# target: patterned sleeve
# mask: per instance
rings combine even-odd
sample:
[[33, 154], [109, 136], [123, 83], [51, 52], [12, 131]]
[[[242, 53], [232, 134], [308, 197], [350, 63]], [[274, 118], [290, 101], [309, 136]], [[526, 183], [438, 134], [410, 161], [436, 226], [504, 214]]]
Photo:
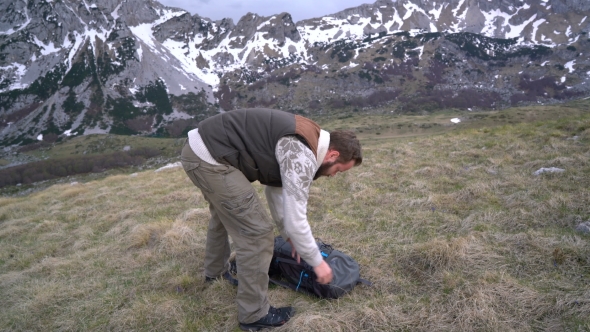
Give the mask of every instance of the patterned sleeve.
[[283, 215], [282, 225], [284, 229], [284, 233], [290, 238], [301, 257], [312, 266], [316, 266], [320, 264], [322, 259], [311, 231], [307, 218], [307, 203], [309, 195], [309, 190], [317, 168], [317, 163], [315, 155], [311, 150], [295, 136], [285, 136], [278, 141], [275, 153], [280, 167], [282, 186], [282, 206], [276, 208], [282, 208]]
[[276, 156], [280, 166], [283, 185], [283, 190], [286, 190], [288, 194], [294, 196], [297, 201], [307, 202], [310, 186], [313, 180], [317, 167], [317, 163], [313, 152], [306, 146], [295, 136], [286, 136], [279, 140], [276, 150]]

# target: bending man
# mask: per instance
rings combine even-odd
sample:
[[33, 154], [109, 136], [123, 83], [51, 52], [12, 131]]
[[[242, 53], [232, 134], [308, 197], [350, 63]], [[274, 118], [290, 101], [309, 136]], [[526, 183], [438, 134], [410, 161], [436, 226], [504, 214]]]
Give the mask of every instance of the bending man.
[[[325, 132], [314, 122], [304, 117], [277, 110], [263, 109], [244, 109], [219, 114], [200, 122], [198, 128], [190, 131], [181, 158], [184, 169], [192, 181], [202, 192], [209, 205], [211, 216], [208, 228], [205, 258], [205, 276], [207, 282], [221, 277], [238, 286], [236, 300], [238, 308], [238, 320], [243, 330], [256, 330], [263, 328], [283, 325], [295, 313], [291, 307], [275, 308], [270, 305], [267, 298], [268, 272], [274, 245], [273, 222], [263, 207], [251, 182], [257, 181], [266, 186], [265, 192], [272, 217], [282, 236], [290, 242], [295, 250], [294, 255], [300, 256], [313, 267], [319, 282], [328, 284], [332, 279], [332, 270], [322, 257], [318, 249], [307, 219], [307, 201], [311, 182], [321, 176], [331, 176], [361, 164], [362, 160], [360, 144], [354, 133], [346, 131]], [[238, 281], [228, 273], [230, 251], [228, 233], [235, 244]]]

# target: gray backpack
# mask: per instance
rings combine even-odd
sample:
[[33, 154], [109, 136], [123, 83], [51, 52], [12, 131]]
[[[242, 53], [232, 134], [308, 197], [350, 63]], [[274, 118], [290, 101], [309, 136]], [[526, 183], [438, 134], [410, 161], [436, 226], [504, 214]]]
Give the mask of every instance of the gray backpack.
[[372, 284], [367, 280], [360, 278], [360, 268], [357, 262], [351, 257], [337, 250], [319, 240], [315, 241], [325, 261], [332, 267], [333, 279], [331, 283], [326, 285], [317, 282], [317, 278], [312, 267], [303, 260], [299, 263], [291, 257], [291, 245], [280, 236], [275, 239], [273, 258], [269, 270], [270, 282], [298, 292], [302, 292], [315, 295], [321, 298], [328, 298], [333, 299], [338, 298], [350, 292], [359, 282], [370, 286]]

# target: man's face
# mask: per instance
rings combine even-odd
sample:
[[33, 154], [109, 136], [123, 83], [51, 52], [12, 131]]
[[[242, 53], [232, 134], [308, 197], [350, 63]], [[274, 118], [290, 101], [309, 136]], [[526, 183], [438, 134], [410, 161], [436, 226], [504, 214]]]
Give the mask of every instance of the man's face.
[[314, 176], [314, 181], [321, 176], [326, 176], [331, 177], [337, 174], [337, 173], [346, 171], [354, 167], [355, 161], [351, 160], [346, 163], [340, 163], [333, 161], [324, 161]]

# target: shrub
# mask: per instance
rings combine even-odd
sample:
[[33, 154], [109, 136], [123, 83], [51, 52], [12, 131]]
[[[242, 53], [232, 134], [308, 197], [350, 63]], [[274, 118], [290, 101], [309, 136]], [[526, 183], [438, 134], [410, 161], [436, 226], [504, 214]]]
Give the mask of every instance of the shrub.
[[127, 120], [125, 121], [125, 125], [132, 130], [136, 132], [147, 132], [151, 131], [153, 122], [154, 122], [154, 116], [152, 115], [143, 115], [137, 117], [133, 119]]
[[143, 97], [148, 101], [154, 104], [159, 112], [167, 115], [172, 113], [173, 111], [167, 91], [166, 84], [161, 79], [157, 79], [155, 83], [150, 84], [143, 89]]
[[321, 102], [318, 100], [313, 100], [309, 102], [308, 107], [309, 109], [313, 110], [317, 110], [321, 108]]
[[537, 96], [552, 96], [556, 94], [556, 92], [561, 91], [565, 89], [565, 85], [561, 84], [561, 85], [556, 82], [556, 78], [552, 76], [544, 77], [540, 79], [536, 80], [531, 79], [529, 75], [523, 75], [520, 80], [519, 84], [519, 88], [523, 90], [527, 96], [529, 96], [528, 100], [535, 100]]
[[[214, 95], [219, 101], [219, 105], [226, 111], [234, 109], [233, 100], [236, 96], [236, 92], [231, 90], [231, 89], [228, 84], [223, 84], [225, 85], [220, 86], [217, 92], [214, 93]], [[263, 83], [260, 81], [256, 83]]]
[[136, 117], [140, 112], [139, 108], [135, 107], [130, 99], [122, 98], [113, 99], [109, 97], [108, 98], [106, 107], [109, 111], [109, 115], [111, 115], [116, 122], [120, 122], [132, 119]]
[[358, 74], [358, 75], [361, 79], [365, 79], [369, 81], [373, 80], [372, 79], [372, 76], [368, 73], [364, 71], [360, 71]]
[[154, 157], [161, 154], [158, 150], [150, 148], [140, 148], [125, 152], [118, 152], [102, 155], [82, 156], [51, 160], [45, 160], [12, 167], [0, 170], [0, 188], [21, 183], [26, 184], [63, 177], [93, 172], [101, 172], [109, 169], [121, 167], [141, 165], [146, 159]]
[[64, 112], [69, 115], [72, 120], [74, 118], [81, 113], [85, 106], [83, 102], [78, 102], [76, 99], [76, 95], [74, 91], [70, 89], [68, 96], [62, 105]]
[[445, 77], [445, 69], [449, 67], [442, 62], [442, 61], [435, 59], [433, 59], [430, 64], [430, 66], [426, 69], [428, 69], [424, 74], [424, 75], [431, 83], [436, 84], [444, 83], [446, 82]]
[[197, 121], [190, 119], [179, 119], [166, 126], [165, 127], [170, 137], [182, 137], [186, 136], [191, 129], [196, 127]]
[[380, 90], [374, 92], [366, 97], [357, 97], [347, 100], [341, 98], [330, 100], [330, 106], [334, 108], [344, 108], [350, 106], [354, 107], [357, 112], [358, 108], [373, 107], [385, 104], [397, 99], [401, 92], [397, 90]]

